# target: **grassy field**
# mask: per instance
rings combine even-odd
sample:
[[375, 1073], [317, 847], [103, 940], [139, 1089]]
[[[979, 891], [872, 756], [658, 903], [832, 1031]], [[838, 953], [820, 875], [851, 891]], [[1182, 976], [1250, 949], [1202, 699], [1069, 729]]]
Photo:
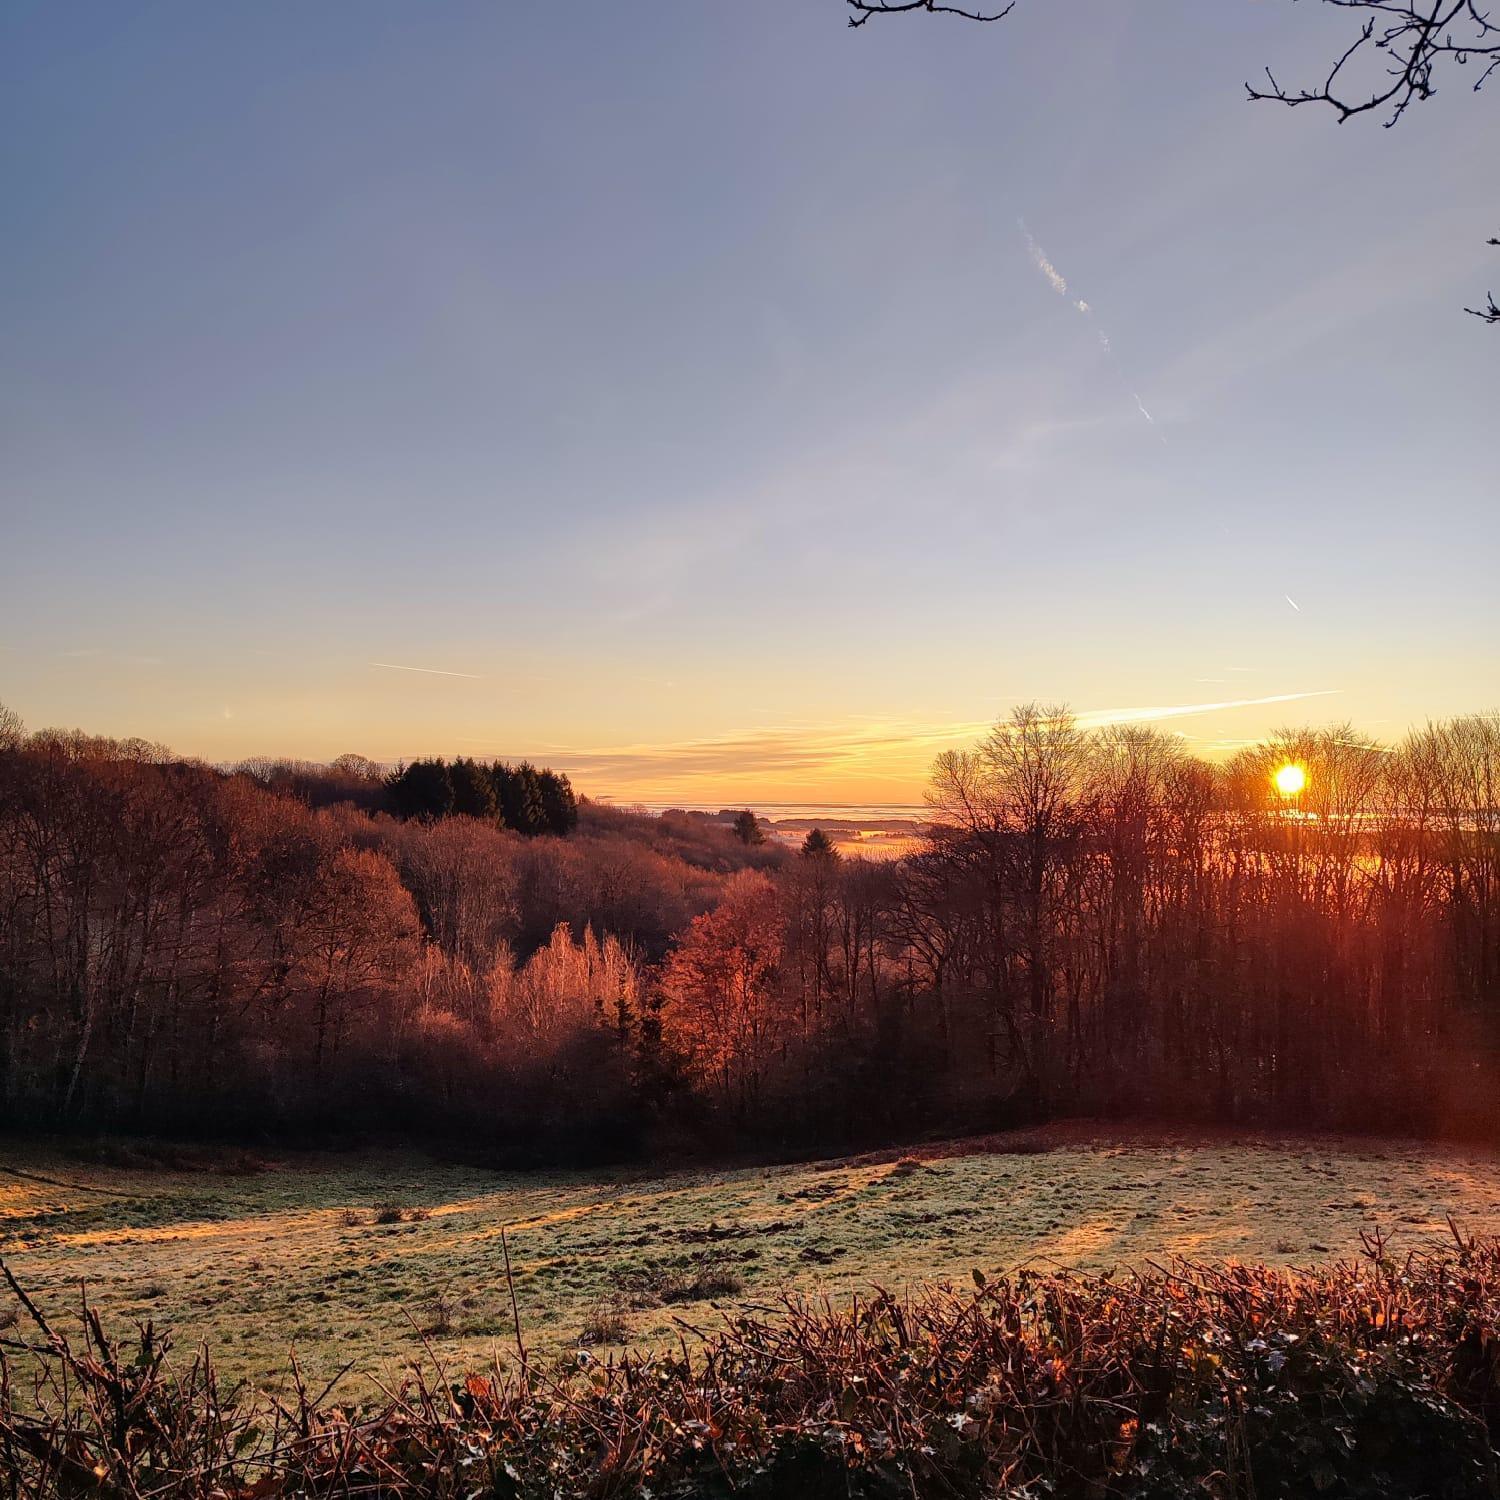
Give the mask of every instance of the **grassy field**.
[[785, 1290], [834, 1296], [1037, 1264], [1106, 1270], [1171, 1255], [1302, 1264], [1358, 1249], [1361, 1229], [1394, 1228], [1397, 1246], [1430, 1242], [1452, 1213], [1469, 1232], [1500, 1232], [1500, 1157], [1473, 1150], [1342, 1139], [1098, 1138], [1077, 1127], [887, 1155], [795, 1166], [673, 1173], [513, 1174], [396, 1153], [210, 1159], [169, 1165], [143, 1159], [105, 1166], [61, 1149], [0, 1145], [0, 1255], [41, 1305], [72, 1325], [83, 1281], [90, 1300], [118, 1330], [147, 1317], [174, 1329], [178, 1344], [207, 1340], [223, 1373], [274, 1387], [286, 1373], [288, 1350], [320, 1381], [350, 1361], [355, 1369], [340, 1390], [356, 1396], [430, 1349], [457, 1368], [509, 1355], [515, 1345], [500, 1233], [507, 1230], [524, 1337], [539, 1352], [676, 1339], [681, 1324], [715, 1319], [714, 1304], [771, 1306]]

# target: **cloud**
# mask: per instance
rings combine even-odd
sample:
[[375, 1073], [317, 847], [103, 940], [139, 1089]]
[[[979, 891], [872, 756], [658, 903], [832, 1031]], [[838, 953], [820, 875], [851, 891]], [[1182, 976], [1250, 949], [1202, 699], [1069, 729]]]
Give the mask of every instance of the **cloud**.
[[[854, 725], [791, 724], [748, 730], [739, 734], [680, 741], [630, 743], [595, 747], [504, 743], [499, 740], [464, 740], [505, 758], [540, 760], [581, 780], [589, 791], [640, 796], [649, 800], [688, 796], [693, 791], [727, 797], [737, 780], [777, 778], [782, 787], [803, 784], [823, 790], [843, 779], [921, 782], [936, 752], [975, 743], [995, 726], [990, 720], [923, 723], [901, 720], [883, 720]], [[1335, 688], [1214, 702], [1082, 710], [1074, 716], [1085, 729], [1162, 720], [1311, 699], [1339, 692]]]
[[376, 662], [369, 662], [369, 666], [382, 669], [479, 680], [484, 680], [479, 674], [416, 666]]
[[605, 784], [647, 785], [664, 788], [707, 778], [778, 775], [802, 778], [891, 769], [921, 772], [934, 749], [977, 738], [991, 727], [988, 721], [922, 725], [897, 721], [858, 726], [786, 725], [746, 731], [742, 734], [682, 741], [593, 747], [561, 746], [531, 747], [555, 768]]
[[102, 648], [81, 648], [62, 651], [55, 653], [59, 657], [72, 660], [100, 660], [117, 662], [138, 666], [159, 666], [164, 664], [164, 659], [160, 656], [124, 653]]

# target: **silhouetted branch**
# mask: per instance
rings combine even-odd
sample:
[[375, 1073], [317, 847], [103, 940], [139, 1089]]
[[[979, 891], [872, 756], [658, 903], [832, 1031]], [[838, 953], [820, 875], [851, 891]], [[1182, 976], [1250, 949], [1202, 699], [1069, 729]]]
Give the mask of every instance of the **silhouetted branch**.
[[[1491, 324], [1500, 323], [1500, 305], [1497, 304], [1493, 293], [1487, 293], [1487, 305], [1476, 308], [1466, 308], [1465, 310]], [[1487, 243], [1491, 246], [1500, 247], [1500, 238], [1491, 238]]]
[[[1267, 68], [1269, 90], [1246, 85], [1251, 100], [1270, 100], [1292, 106], [1321, 102], [1335, 109], [1341, 122], [1353, 116], [1391, 106], [1387, 128], [1395, 124], [1414, 100], [1428, 99], [1435, 93], [1434, 71], [1445, 58], [1462, 67], [1472, 58], [1483, 65], [1474, 85], [1476, 92], [1500, 63], [1500, 30], [1474, 0], [1323, 0], [1327, 4], [1371, 13], [1357, 37], [1344, 52], [1318, 88], [1288, 91]], [[1381, 54], [1389, 84], [1364, 89], [1346, 80], [1346, 70], [1358, 57]]]
[[[1430, 98], [1436, 91], [1435, 75], [1440, 65], [1467, 66], [1472, 60], [1480, 68], [1472, 86], [1476, 92], [1500, 66], [1500, 30], [1477, 0], [1322, 0], [1326, 4], [1368, 15], [1355, 38], [1343, 51], [1319, 86], [1289, 90], [1267, 67], [1268, 88], [1245, 84], [1250, 100], [1279, 102], [1291, 107], [1321, 103], [1335, 110], [1339, 123], [1358, 115], [1390, 108], [1385, 128], [1394, 126], [1413, 102]], [[863, 26], [872, 16], [920, 11], [951, 14], [972, 20], [991, 22], [1002, 19], [1014, 9], [1015, 0], [993, 13], [939, 4], [934, 0], [845, 0], [852, 12], [850, 27]], [[1483, 306], [1464, 309], [1491, 324], [1500, 323], [1500, 305], [1489, 293]], [[1385, 64], [1374, 80], [1355, 81], [1359, 61], [1374, 58]]]
[[1013, 10], [1016, 0], [1012, 0], [1001, 9], [994, 12], [984, 12], [963, 7], [940, 4], [935, 0], [845, 0], [849, 7], [856, 14], [849, 16], [849, 27], [859, 27], [867, 23], [873, 16], [921, 11], [937, 14], [948, 14], [975, 21], [992, 22], [1002, 19]]
[[[1320, 87], [1288, 91], [1267, 68], [1269, 90], [1246, 85], [1251, 100], [1269, 100], [1293, 107], [1314, 102], [1334, 108], [1340, 123], [1359, 114], [1390, 109], [1385, 128], [1394, 126], [1413, 101], [1429, 99], [1436, 92], [1435, 71], [1444, 61], [1463, 67], [1473, 60], [1481, 66], [1473, 85], [1476, 92], [1500, 65], [1500, 30], [1474, 0], [1323, 0], [1327, 4], [1370, 13], [1359, 34], [1333, 65]], [[1384, 60], [1385, 85], [1357, 85], [1347, 71], [1360, 58], [1374, 55]], [[1465, 310], [1489, 323], [1500, 322], [1500, 309], [1491, 293], [1485, 306]]]

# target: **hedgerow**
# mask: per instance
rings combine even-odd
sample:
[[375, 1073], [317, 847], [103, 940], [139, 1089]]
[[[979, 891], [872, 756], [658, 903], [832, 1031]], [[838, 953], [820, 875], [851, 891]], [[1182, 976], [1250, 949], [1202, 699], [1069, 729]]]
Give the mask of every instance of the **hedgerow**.
[[1393, 1257], [1384, 1237], [1370, 1236], [1363, 1257], [1302, 1271], [1176, 1261], [1136, 1274], [1102, 1277], [1025, 1270], [997, 1281], [862, 1296], [845, 1305], [789, 1297], [777, 1309], [721, 1313], [710, 1326], [683, 1324], [678, 1348], [597, 1361], [585, 1352], [545, 1367], [518, 1345], [514, 1357], [482, 1373], [452, 1373], [433, 1357], [369, 1407], [342, 1406], [292, 1368], [289, 1397], [220, 1387], [208, 1349], [177, 1366], [168, 1339], [147, 1323], [118, 1343], [86, 1307], [82, 1340], [70, 1342], [13, 1280], [20, 1317], [5, 1336], [0, 1385], [0, 1474], [10, 1500], [97, 1495], [126, 1500], [280, 1500], [294, 1496], [554, 1500], [631, 1496], [776, 1497], [1002, 1496], [1057, 1500], [1316, 1497], [1397, 1500], [1496, 1497], [1500, 1394], [1500, 1241], [1473, 1242], [1454, 1230], [1452, 1244]]

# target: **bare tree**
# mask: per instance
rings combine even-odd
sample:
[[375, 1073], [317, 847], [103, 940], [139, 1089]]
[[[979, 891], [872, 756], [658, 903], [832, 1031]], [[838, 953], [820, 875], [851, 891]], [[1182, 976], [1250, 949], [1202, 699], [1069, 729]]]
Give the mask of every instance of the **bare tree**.
[[[1476, 92], [1500, 65], [1500, 31], [1476, 0], [1324, 0], [1325, 4], [1367, 15], [1358, 35], [1338, 57], [1320, 86], [1288, 90], [1266, 69], [1269, 88], [1246, 87], [1252, 100], [1272, 100], [1293, 106], [1319, 102], [1336, 109], [1340, 121], [1371, 111], [1392, 110], [1386, 126], [1394, 125], [1413, 101], [1429, 99], [1436, 91], [1435, 76], [1440, 68], [1479, 66], [1473, 87]], [[847, 0], [850, 27], [861, 27], [874, 17], [917, 12], [952, 15], [980, 22], [997, 22], [1012, 13], [1018, 0], [991, 11], [939, 4], [936, 0]], [[1360, 71], [1365, 61], [1378, 64], [1373, 79]]]
[[[1268, 89], [1246, 85], [1251, 101], [1271, 100], [1293, 107], [1318, 103], [1333, 109], [1340, 123], [1364, 113], [1390, 111], [1385, 128], [1394, 126], [1413, 102], [1431, 98], [1437, 91], [1435, 79], [1439, 69], [1450, 70], [1474, 64], [1479, 68], [1471, 88], [1477, 92], [1500, 65], [1500, 30], [1474, 0], [1325, 0], [1326, 4], [1369, 13], [1357, 36], [1337, 59], [1320, 85], [1288, 90], [1267, 68]], [[1464, 309], [1491, 325], [1500, 321], [1500, 308], [1491, 292], [1483, 306]], [[1500, 246], [1500, 239], [1491, 238], [1487, 243]]]
[[[1436, 91], [1434, 78], [1438, 68], [1480, 65], [1473, 87], [1476, 92], [1500, 64], [1500, 27], [1493, 25], [1474, 0], [1323, 0], [1327, 4], [1369, 14], [1356, 39], [1342, 52], [1319, 87], [1287, 90], [1267, 68], [1268, 90], [1246, 85], [1251, 100], [1273, 100], [1293, 107], [1314, 102], [1334, 108], [1340, 122], [1359, 114], [1390, 109], [1387, 127], [1395, 125], [1413, 101], [1429, 99]], [[1373, 76], [1359, 71], [1368, 60], [1378, 66]]]
[[[1437, 92], [1437, 77], [1471, 65], [1478, 69], [1471, 86], [1476, 93], [1500, 65], [1500, 30], [1477, 0], [1322, 0], [1326, 4], [1365, 15], [1360, 31], [1334, 62], [1320, 85], [1288, 89], [1266, 68], [1267, 87], [1246, 86], [1250, 100], [1278, 102], [1292, 107], [1318, 103], [1335, 110], [1339, 123], [1363, 114], [1390, 110], [1384, 126], [1393, 127], [1413, 102], [1429, 99]], [[993, 22], [1007, 17], [1015, 7], [1015, 0], [992, 12], [944, 5], [931, 0], [847, 0], [850, 27], [864, 26], [872, 17], [921, 11], [954, 15], [974, 21]], [[1490, 324], [1500, 323], [1500, 306], [1490, 292], [1482, 305], [1464, 310]], [[1500, 239], [1491, 238], [1488, 244], [1500, 247]]]

